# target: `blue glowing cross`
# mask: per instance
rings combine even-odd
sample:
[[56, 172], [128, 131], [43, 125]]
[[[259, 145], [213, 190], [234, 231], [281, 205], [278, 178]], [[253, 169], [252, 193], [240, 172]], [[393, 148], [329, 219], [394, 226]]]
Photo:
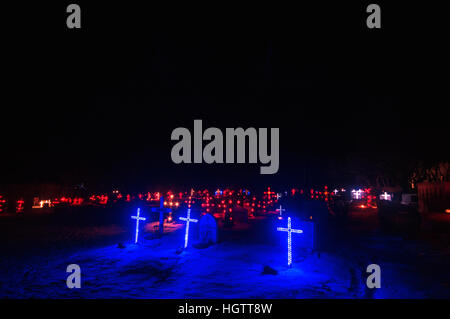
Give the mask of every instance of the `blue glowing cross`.
[[180, 217], [179, 219], [184, 221], [186, 222], [185, 239], [185, 243], [184, 248], [187, 248], [188, 243], [189, 227], [189, 223], [192, 222], [198, 222], [198, 220], [196, 219], [191, 219], [190, 216], [191, 209], [189, 208], [188, 207], [187, 213], [187, 217]]
[[288, 226], [287, 228], [279, 227], [278, 226], [277, 231], [286, 231], [288, 234], [288, 266], [291, 267], [292, 261], [292, 242], [291, 233], [303, 233], [303, 231], [299, 229], [292, 229], [291, 226], [291, 219], [292, 218], [288, 217]]
[[136, 219], [136, 223], [135, 238], [135, 244], [136, 244], [138, 240], [139, 228], [139, 221], [141, 220], [145, 221], [147, 219], [143, 217], [140, 217], [140, 208], [138, 208], [137, 212], [137, 216], [131, 216], [132, 219]]

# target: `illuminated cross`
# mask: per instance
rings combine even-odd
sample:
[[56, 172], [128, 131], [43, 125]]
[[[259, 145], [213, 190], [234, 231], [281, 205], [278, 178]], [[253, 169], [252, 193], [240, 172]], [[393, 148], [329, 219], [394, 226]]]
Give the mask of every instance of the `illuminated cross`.
[[270, 187], [268, 187], [268, 191], [263, 193], [266, 194], [268, 199], [269, 199], [271, 198], [271, 194], [274, 194], [270, 191]]
[[277, 193], [276, 195], [278, 201], [279, 199], [280, 198], [282, 197], [281, 194]]
[[288, 266], [291, 267], [292, 261], [292, 242], [291, 233], [303, 233], [303, 231], [298, 229], [292, 229], [291, 226], [291, 219], [292, 218], [288, 217], [288, 226], [287, 228], [279, 227], [278, 226], [277, 231], [284, 231], [288, 233]]
[[180, 217], [179, 219], [184, 221], [186, 222], [185, 239], [185, 243], [184, 248], [187, 248], [188, 243], [189, 227], [189, 223], [192, 222], [198, 222], [198, 220], [196, 219], [191, 219], [190, 216], [191, 209], [189, 208], [188, 207], [187, 213], [187, 217]]
[[356, 191], [353, 190], [352, 192], [354, 193], [355, 197], [355, 199], [361, 199], [361, 196], [362, 190], [360, 189]]
[[141, 220], [145, 221], [147, 219], [143, 217], [140, 217], [140, 208], [138, 208], [137, 212], [137, 216], [131, 216], [132, 219], [136, 219], [136, 223], [135, 238], [135, 244], [136, 244], [138, 240], [139, 228], [139, 221]]
[[381, 196], [382, 199], [387, 200], [391, 200], [391, 195], [389, 194], [385, 191]]
[[279, 212], [279, 216], [282, 217], [282, 212], [286, 210], [285, 209], [284, 210], [280, 204], [280, 206], [277, 210], [276, 208], [276, 211]]

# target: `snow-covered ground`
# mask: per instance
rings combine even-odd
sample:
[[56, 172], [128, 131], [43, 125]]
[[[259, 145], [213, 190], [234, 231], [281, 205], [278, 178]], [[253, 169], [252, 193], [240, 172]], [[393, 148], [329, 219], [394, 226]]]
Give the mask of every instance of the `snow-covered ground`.
[[[49, 249], [45, 246], [24, 255], [17, 253], [2, 257], [0, 261], [0, 298], [9, 298], [427, 298], [450, 297], [450, 276], [445, 274], [448, 269], [450, 250], [436, 249], [426, 243], [413, 240], [405, 240], [395, 235], [387, 235], [374, 231], [352, 237], [340, 236], [333, 245], [319, 254], [296, 249], [293, 253], [293, 268], [289, 269], [286, 264], [286, 247], [249, 240], [244, 229], [215, 245], [202, 249], [191, 247], [179, 254], [179, 249], [183, 242], [184, 224], [173, 224], [162, 238], [152, 239], [153, 225], [149, 224], [145, 226], [147, 233], [142, 232], [140, 243], [136, 245], [129, 239], [130, 232], [118, 226], [104, 226], [91, 231], [99, 237], [111, 235], [113, 239], [110, 243], [91, 247], [69, 246], [63, 249]], [[366, 268], [369, 263], [380, 264], [382, 273], [381, 289], [369, 289], [365, 287]], [[66, 284], [66, 267], [70, 264], [77, 264], [81, 267], [82, 285], [81, 289], [67, 289]], [[263, 266], [270, 266], [278, 274], [263, 274]], [[117, 242], [125, 238], [129, 238], [124, 244], [124, 248], [119, 248]], [[77, 235], [84, 234], [80, 228]]]

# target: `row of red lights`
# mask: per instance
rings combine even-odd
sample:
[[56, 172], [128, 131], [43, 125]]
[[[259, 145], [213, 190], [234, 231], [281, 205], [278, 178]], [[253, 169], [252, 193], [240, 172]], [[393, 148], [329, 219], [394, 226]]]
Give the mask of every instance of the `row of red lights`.
[[[256, 204], [256, 197], [252, 198], [253, 202], [250, 204], [249, 202], [243, 201], [243, 206], [252, 206], [251, 210], [254, 211], [254, 207], [266, 209], [267, 205], [271, 205], [275, 202], [274, 198], [278, 195], [268, 187], [267, 191], [263, 192], [263, 198], [267, 200], [260, 201]], [[84, 200], [83, 198], [71, 198], [62, 197], [59, 199], [52, 200], [52, 204], [69, 203], [67, 204], [79, 206], [83, 204]], [[209, 211], [209, 205], [214, 206], [214, 204], [209, 202], [212, 198], [209, 194], [208, 190], [204, 190], [195, 192], [207, 203], [202, 203], [202, 207], [207, 207], [207, 211]], [[89, 197], [90, 202], [95, 202], [102, 205], [106, 205], [110, 199], [108, 195], [102, 194], [104, 195], [93, 195]], [[138, 198], [141, 200], [148, 200], [146, 201], [159, 200], [161, 195], [160, 192], [152, 193], [148, 192], [147, 194], [138, 194]], [[174, 200], [175, 195], [168, 191], [168, 198], [171, 200], [163, 202], [165, 206], [178, 207], [180, 202]], [[222, 197], [232, 196], [236, 191], [227, 189], [222, 192], [217, 192], [215, 197], [224, 196]], [[24, 201], [20, 199], [17, 203], [17, 211], [20, 212], [24, 210]], [[124, 198], [118, 190], [112, 192], [115, 196], [116, 200]], [[226, 210], [227, 206], [224, 200], [222, 200], [221, 204], [216, 205], [220, 208], [224, 208], [224, 212]], [[3, 206], [6, 201], [0, 196], [0, 212], [3, 211]], [[128, 193], [125, 200], [129, 202], [135, 199]], [[178, 195], [179, 199], [182, 199], [185, 193], [180, 192]], [[196, 201], [191, 201], [192, 196], [190, 196], [190, 202], [188, 206], [190, 207]], [[238, 194], [248, 193], [248, 191], [244, 191], [241, 189]], [[228, 202], [229, 206], [233, 204], [233, 200], [229, 199]], [[241, 206], [241, 201], [237, 199], [236, 204]], [[293, 195], [297, 192], [293, 188], [291, 192]], [[326, 191], [323, 194], [328, 197], [328, 192]], [[322, 192], [315, 192], [322, 196]], [[300, 190], [301, 195], [304, 190]], [[233, 211], [230, 207], [228, 211]], [[326, 185], [324, 189], [328, 189]]]

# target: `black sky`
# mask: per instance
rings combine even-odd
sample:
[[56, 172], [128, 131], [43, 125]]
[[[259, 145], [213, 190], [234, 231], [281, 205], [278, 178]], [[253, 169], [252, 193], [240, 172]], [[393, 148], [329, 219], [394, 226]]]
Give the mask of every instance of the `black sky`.
[[[320, 4], [313, 6], [266, 8], [179, 8], [144, 7], [140, 4], [94, 4], [80, 2], [82, 9], [82, 30], [68, 30], [65, 26], [65, 4], [13, 7], [9, 11], [5, 66], [7, 83], [4, 87], [1, 122], [2, 152], [1, 184], [39, 182], [74, 183], [84, 182], [95, 187], [120, 186], [134, 188], [161, 185], [191, 186], [286, 184], [327, 183], [331, 178], [344, 180], [351, 162], [369, 170], [380, 161], [405, 166], [415, 161], [448, 159], [448, 119], [445, 115], [448, 66], [444, 33], [435, 14], [438, 8], [382, 4], [382, 30], [368, 30], [365, 25], [365, 5]], [[193, 130], [193, 119], [202, 119], [205, 127], [280, 127], [280, 171], [274, 176], [259, 176], [259, 165], [174, 165], [170, 158], [170, 133], [174, 128], [183, 126]]]

